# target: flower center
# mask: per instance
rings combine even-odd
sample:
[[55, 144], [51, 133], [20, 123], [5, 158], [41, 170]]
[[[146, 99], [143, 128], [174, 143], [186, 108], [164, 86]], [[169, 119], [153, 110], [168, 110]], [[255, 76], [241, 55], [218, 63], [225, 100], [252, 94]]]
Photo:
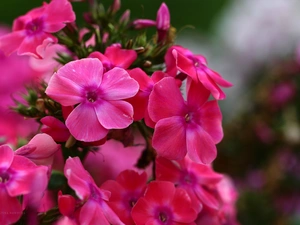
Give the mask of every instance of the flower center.
[[164, 223], [166, 222], [168, 218], [166, 214], [162, 212], [160, 212], [159, 215], [159, 220]]
[[185, 186], [192, 186], [196, 184], [197, 182], [197, 180], [194, 174], [188, 171], [186, 171], [182, 173], [181, 178], [181, 184]]
[[185, 116], [185, 121], [187, 122], [191, 121], [189, 120], [191, 119], [189, 114], [187, 113]]
[[32, 35], [39, 33], [43, 30], [43, 23], [42, 18], [35, 18], [37, 19], [33, 19], [31, 22], [27, 23], [25, 28], [27, 32], [27, 34]]
[[3, 184], [7, 183], [7, 182], [9, 179], [10, 178], [8, 174], [6, 173], [4, 173], [0, 175], [0, 183], [5, 183]]
[[86, 95], [86, 99], [90, 102], [92, 103], [96, 101], [98, 97], [96, 92], [94, 91], [92, 92], [88, 92]]

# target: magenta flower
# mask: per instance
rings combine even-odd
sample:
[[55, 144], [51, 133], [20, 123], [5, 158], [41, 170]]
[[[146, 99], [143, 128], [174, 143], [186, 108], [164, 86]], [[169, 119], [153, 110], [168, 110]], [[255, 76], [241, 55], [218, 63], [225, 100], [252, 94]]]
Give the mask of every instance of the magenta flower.
[[200, 212], [202, 208], [202, 204], [216, 210], [220, 208], [221, 202], [218, 197], [215, 193], [217, 189], [217, 184], [221, 181], [223, 177], [221, 174], [214, 172], [210, 166], [196, 163], [191, 161], [188, 157], [181, 161], [171, 161], [162, 157], [158, 157], [156, 160], [156, 176], [157, 180], [163, 180], [173, 182], [176, 186], [184, 188], [189, 194], [195, 209]]
[[174, 78], [167, 77], [156, 83], [150, 95], [148, 108], [151, 119], [156, 123], [153, 136], [153, 146], [159, 155], [172, 160], [182, 160], [187, 153], [193, 161], [206, 164], [212, 162], [215, 158], [217, 153], [215, 144], [222, 140], [223, 132], [221, 122], [222, 116], [217, 101], [208, 101], [209, 92], [199, 83], [192, 82], [189, 88], [186, 103], [184, 100]]
[[102, 63], [104, 68], [104, 72], [105, 72], [115, 67], [119, 67], [125, 69], [126, 69], [136, 60], [137, 56], [137, 55], [136, 51], [128, 49], [121, 49], [121, 45], [119, 44], [114, 44], [108, 47], [107, 47], [104, 54], [101, 53], [96, 51], [97, 52], [92, 52], [89, 56], [89, 58], [98, 58]]
[[48, 43], [57, 43], [57, 38], [51, 34], [59, 31], [66, 26], [66, 23], [74, 22], [75, 18], [75, 14], [72, 9], [72, 6], [68, 0], [53, 0], [48, 4], [44, 3], [42, 7], [36, 8], [30, 11], [26, 14], [17, 18], [13, 24], [13, 32], [6, 35], [0, 37], [0, 48], [4, 53], [8, 55], [16, 51], [17, 51], [19, 55], [31, 55], [39, 58], [43, 57], [37, 52], [37, 47], [43, 44], [44, 40]]
[[195, 55], [189, 50], [180, 46], [175, 45], [169, 48], [165, 56], [165, 60], [167, 68], [167, 72], [175, 76], [178, 70], [183, 73], [188, 75], [195, 82], [201, 82], [204, 86], [204, 87], [210, 91], [215, 99], [220, 100], [226, 97], [225, 93], [222, 91], [218, 85], [225, 87], [230, 87], [233, 85], [224, 79], [216, 72], [207, 67], [207, 63], [205, 57], [201, 55]]
[[74, 190], [79, 199], [85, 202], [80, 211], [79, 220], [81, 224], [100, 224], [107, 225], [111, 224], [116, 225], [124, 225], [117, 216], [108, 205], [107, 202], [110, 197], [110, 192], [98, 188], [93, 179], [89, 174], [83, 167], [79, 158], [75, 157], [76, 158], [68, 158], [65, 165], [64, 172], [65, 176], [67, 177], [69, 186]]
[[194, 221], [197, 216], [197, 212], [191, 207], [191, 203], [190, 198], [184, 189], [179, 188], [175, 188], [174, 184], [170, 182], [164, 181], [154, 181], [150, 183], [149, 182], [146, 192], [144, 196], [139, 199], [135, 205], [132, 210], [132, 217], [136, 225], [142, 225], [146, 224], [157, 225], [180, 225], [178, 224], [185, 225], [183, 224], [195, 225]]
[[88, 142], [97, 141], [104, 138], [107, 134], [109, 129], [122, 129], [128, 127], [133, 121], [133, 107], [127, 102], [123, 101], [123, 99], [129, 98], [135, 95], [139, 88], [138, 83], [133, 79], [129, 75], [124, 69], [119, 68], [115, 68], [103, 74], [103, 65], [98, 59], [88, 58], [79, 60], [73, 61], [60, 68], [52, 77], [46, 90], [47, 95], [64, 106], [70, 106], [77, 105], [67, 118], [66, 125], [73, 136], [78, 140]]
[[142, 197], [146, 188], [147, 180], [147, 175], [144, 171], [141, 175], [135, 171], [131, 170], [125, 170], [119, 174], [115, 181], [113, 180], [109, 180], [102, 184], [101, 187], [102, 189], [107, 190], [111, 192], [111, 196], [109, 200], [108, 204], [126, 225], [135, 225], [131, 217], [131, 212], [132, 208], [136, 203], [139, 198]]
[[[45, 178], [48, 170], [46, 166], [38, 166], [36, 165], [28, 159], [22, 156], [14, 155], [14, 151], [10, 147], [6, 145], [2, 145], [0, 148], [0, 209], [0, 224], [12, 224], [19, 220], [22, 214], [23, 209], [17, 197], [22, 195], [26, 195], [33, 194], [32, 192], [36, 189], [35, 186], [40, 178], [43, 177]], [[41, 186], [45, 185], [41, 182]]]

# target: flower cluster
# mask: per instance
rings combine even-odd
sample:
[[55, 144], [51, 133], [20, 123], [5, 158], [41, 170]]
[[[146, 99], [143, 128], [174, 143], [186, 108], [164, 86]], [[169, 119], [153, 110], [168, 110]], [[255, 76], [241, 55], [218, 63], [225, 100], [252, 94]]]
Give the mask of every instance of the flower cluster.
[[[214, 171], [212, 165], [217, 155], [216, 145], [223, 139], [222, 116], [218, 102], [226, 97], [221, 87], [230, 87], [231, 84], [210, 68], [204, 56], [195, 54], [190, 50], [175, 44], [176, 30], [170, 25], [170, 13], [166, 4], [162, 3], [157, 13], [156, 20], [142, 19], [131, 20], [129, 10], [118, 16], [121, 5], [120, 0], [115, 0], [107, 9], [96, 1], [87, 1], [90, 10], [84, 14], [85, 25], [81, 28], [76, 22], [71, 0], [52, 0], [14, 20], [12, 32], [0, 36], [0, 51], [7, 55], [14, 54], [30, 57], [30, 65], [39, 74], [23, 99], [15, 99], [15, 110], [27, 118], [32, 118], [38, 126], [35, 137], [22, 137], [27, 141], [14, 151], [7, 145], [0, 146], [0, 202], [0, 224], [20, 223], [37, 224], [105, 224], [109, 225], [176, 224], [237, 224], [235, 206], [237, 195], [230, 178]], [[148, 36], [152, 26], [157, 31], [153, 37]]]

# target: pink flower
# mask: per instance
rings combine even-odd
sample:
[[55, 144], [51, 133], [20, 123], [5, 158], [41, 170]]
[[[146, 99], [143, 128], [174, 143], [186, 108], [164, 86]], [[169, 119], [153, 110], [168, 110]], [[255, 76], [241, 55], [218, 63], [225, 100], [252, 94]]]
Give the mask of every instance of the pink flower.
[[0, 148], [0, 209], [0, 224], [11, 224], [19, 220], [22, 214], [22, 207], [17, 197], [24, 195], [32, 194], [33, 190], [35, 190], [35, 186], [38, 180], [41, 176], [45, 177], [47, 173], [47, 168], [43, 166], [37, 166], [32, 162], [28, 159], [22, 156], [14, 155], [14, 151], [10, 147], [6, 145], [2, 145]]
[[145, 225], [143, 224], [159, 225], [163, 224], [172, 225], [186, 224], [193, 225], [197, 215], [196, 211], [191, 207], [191, 202], [187, 192], [180, 188], [175, 188], [173, 183], [165, 181], [154, 181], [150, 183], [149, 182], [146, 192], [144, 196], [139, 199], [135, 205], [132, 210], [132, 217], [136, 225]]
[[44, 41], [51, 43], [57, 43], [57, 38], [51, 34], [57, 32], [65, 27], [66, 23], [74, 22], [75, 16], [70, 3], [66, 0], [52, 0], [49, 4], [45, 3], [42, 7], [36, 8], [30, 11], [26, 14], [17, 18], [13, 24], [13, 32], [6, 35], [0, 37], [0, 48], [4, 53], [8, 55], [17, 50], [19, 55], [23, 55], [25, 54], [34, 56], [41, 59], [41, 55], [37, 51], [37, 47], [43, 44]]
[[36, 134], [29, 142], [29, 143], [16, 150], [15, 153], [16, 155], [20, 155], [25, 157], [29, 159], [38, 165], [51, 165], [53, 161], [54, 154], [59, 150], [60, 150], [60, 145], [56, 144], [56, 143], [52, 138], [52, 137], [46, 134]]
[[220, 100], [226, 97], [224, 92], [220, 89], [218, 85], [225, 87], [231, 87], [232, 85], [231, 83], [225, 80], [216, 72], [207, 67], [207, 63], [205, 57], [201, 55], [195, 55], [189, 50], [177, 45], [175, 45], [169, 48], [165, 56], [165, 60], [167, 68], [167, 72], [175, 76], [178, 70], [183, 73], [188, 75], [195, 82], [201, 82], [204, 86], [204, 87], [210, 91], [215, 99]]
[[125, 70], [120, 68], [115, 68], [103, 74], [103, 67], [101, 62], [97, 59], [88, 58], [79, 60], [73, 61], [60, 68], [52, 77], [46, 90], [46, 94], [64, 106], [72, 106], [78, 104], [70, 114], [66, 121], [66, 125], [73, 136], [78, 140], [88, 142], [97, 141], [104, 138], [107, 134], [109, 129], [122, 129], [128, 127], [133, 121], [133, 109], [131, 105], [122, 100], [134, 96], [137, 92], [139, 87], [137, 82], [131, 78]]
[[106, 48], [105, 53], [103, 54], [99, 52], [94, 52], [89, 55], [89, 58], [95, 58], [99, 59], [102, 63], [104, 68], [104, 72], [110, 70], [115, 67], [126, 69], [136, 60], [137, 56], [137, 55], [136, 51], [132, 50], [125, 49], [121, 49], [121, 45], [119, 44], [114, 44]]
[[102, 184], [100, 188], [107, 190], [111, 192], [111, 196], [108, 204], [126, 225], [135, 225], [131, 217], [131, 212], [132, 208], [136, 203], [139, 198], [143, 195], [146, 188], [147, 179], [147, 175], [144, 171], [142, 174], [138, 174], [136, 171], [130, 170], [125, 170], [119, 174], [115, 181], [113, 180], [109, 180]]
[[79, 220], [81, 224], [100, 224], [107, 225], [111, 224], [116, 225], [123, 225], [123, 224], [118, 217], [107, 204], [110, 196], [110, 192], [101, 189], [97, 187], [94, 181], [87, 171], [83, 167], [78, 157], [73, 158], [68, 158], [65, 165], [64, 172], [65, 176], [67, 177], [69, 186], [74, 190], [79, 199], [85, 202], [80, 211]]
[[173, 182], [177, 186], [183, 188], [187, 191], [190, 196], [193, 205], [196, 210], [200, 212], [202, 208], [202, 204], [211, 208], [216, 209], [220, 209], [221, 201], [216, 197], [218, 197], [215, 193], [217, 188], [217, 184], [222, 180], [223, 176], [220, 174], [213, 171], [211, 167], [206, 165], [200, 164], [193, 162], [187, 157], [181, 161], [171, 161], [161, 157], [156, 158], [156, 176], [157, 180], [163, 180]]
[[209, 92], [199, 83], [192, 82], [189, 88], [186, 103], [184, 100], [174, 78], [167, 77], [156, 83], [150, 96], [148, 109], [151, 119], [156, 123], [153, 136], [153, 146], [159, 155], [172, 160], [180, 160], [184, 158], [187, 153], [193, 161], [206, 164], [211, 162], [215, 159], [217, 152], [215, 144], [222, 140], [223, 132], [221, 122], [222, 116], [217, 101], [208, 101]]
[[43, 117], [40, 121], [44, 126], [42, 126], [41, 131], [51, 136], [55, 141], [60, 142], [66, 142], [70, 136], [70, 133], [68, 129], [64, 123], [58, 119], [54, 117], [50, 116], [45, 116], [47, 117]]

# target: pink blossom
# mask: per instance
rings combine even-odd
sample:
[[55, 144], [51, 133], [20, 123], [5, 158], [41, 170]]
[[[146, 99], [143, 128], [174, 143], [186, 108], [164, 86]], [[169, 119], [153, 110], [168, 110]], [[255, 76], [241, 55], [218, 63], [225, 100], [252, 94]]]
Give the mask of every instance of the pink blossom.
[[125, 70], [120, 68], [115, 68], [103, 74], [103, 65], [98, 59], [88, 58], [79, 60], [73, 61], [60, 68], [52, 77], [46, 90], [47, 95], [64, 106], [72, 106], [78, 104], [70, 114], [66, 121], [66, 125], [73, 136], [78, 140], [88, 142], [97, 141], [104, 138], [107, 134], [109, 129], [122, 129], [128, 127], [133, 121], [133, 109], [131, 105], [122, 100], [134, 96], [137, 92], [139, 87], [137, 82], [131, 78]]
[[45, 116], [47, 117], [44, 117], [40, 120], [43, 125], [41, 129], [42, 132], [47, 134], [51, 136], [55, 141], [60, 142], [66, 142], [70, 136], [70, 134], [69, 130], [63, 122], [54, 117], [50, 116]]
[[137, 55], [136, 51], [127, 49], [122, 49], [120, 44], [114, 44], [114, 45], [107, 47], [104, 54], [103, 54], [99, 52], [94, 52], [89, 55], [90, 58], [96, 58], [98, 59], [102, 62], [104, 69], [105, 72], [115, 67], [126, 69], [136, 60], [137, 56]]
[[123, 225], [123, 224], [118, 217], [112, 210], [107, 203], [110, 197], [110, 192], [102, 189], [98, 188], [93, 179], [90, 175], [84, 168], [79, 158], [75, 157], [76, 158], [68, 158], [65, 165], [64, 172], [65, 176], [67, 177], [69, 186], [74, 190], [79, 199], [85, 202], [80, 211], [79, 220], [81, 224], [100, 224], [107, 225], [111, 224], [116, 225]]
[[52, 0], [49, 4], [45, 3], [41, 7], [33, 9], [26, 14], [17, 18], [13, 24], [13, 32], [6, 35], [0, 37], [0, 48], [4, 53], [8, 55], [16, 51], [17, 51], [19, 55], [31, 55], [40, 58], [42, 57], [36, 49], [45, 41], [49, 43], [57, 43], [57, 38], [51, 34], [57, 32], [66, 26], [66, 24], [75, 21], [75, 15], [72, 9], [72, 5], [66, 0]]
[[150, 95], [148, 108], [151, 119], [156, 123], [153, 136], [153, 146], [159, 155], [172, 160], [180, 160], [184, 158], [187, 153], [193, 161], [206, 164], [211, 162], [215, 159], [217, 152], [215, 144], [222, 140], [223, 132], [221, 122], [222, 116], [217, 101], [207, 101], [209, 93], [200, 83], [193, 82], [190, 86], [187, 97], [187, 101], [185, 102], [177, 85], [174, 78], [167, 77], [158, 82], [154, 85], [153, 90]]
[[175, 188], [174, 184], [170, 182], [164, 181], [152, 181], [148, 186], [144, 196], [139, 199], [135, 205], [132, 210], [132, 217], [136, 225], [141, 225], [148, 224], [159, 225], [163, 224], [174, 225], [184, 224], [195, 225], [194, 220], [196, 219], [197, 215], [196, 211], [191, 207], [191, 202], [189, 197], [185, 190], [180, 188]]
[[211, 167], [207, 165], [200, 164], [193, 162], [187, 157], [181, 161], [171, 161], [161, 157], [156, 158], [156, 176], [157, 180], [164, 180], [172, 182], [177, 186], [185, 189], [191, 197], [192, 203], [195, 209], [200, 212], [202, 208], [202, 204], [214, 209], [220, 209], [221, 202], [218, 197], [215, 193], [217, 188], [217, 184], [222, 180], [222, 175], [213, 171]]
[[188, 75], [194, 82], [201, 82], [204, 86], [204, 87], [210, 91], [215, 99], [220, 100], [226, 98], [225, 94], [218, 85], [225, 87], [231, 87], [232, 85], [231, 83], [225, 80], [216, 72], [207, 67], [207, 62], [204, 56], [200, 55], [195, 55], [189, 50], [177, 45], [175, 45], [169, 48], [165, 56], [165, 60], [167, 69], [167, 72], [175, 76], [178, 70], [183, 73]]
[[60, 150], [60, 145], [56, 144], [56, 143], [52, 138], [52, 137], [46, 134], [36, 134], [29, 142], [29, 143], [16, 150], [15, 153], [16, 155], [20, 155], [25, 157], [29, 159], [38, 165], [51, 165], [53, 161], [54, 154], [59, 150]]
[[148, 109], [148, 104], [149, 96], [153, 88], [154, 84], [160, 80], [164, 77], [165, 77], [165, 73], [161, 71], [155, 71], [150, 78], [144, 71], [139, 68], [136, 68], [129, 71], [129, 75], [139, 83], [140, 88], [137, 94], [133, 97], [127, 100], [127, 101], [131, 103], [134, 109], [134, 120], [138, 121], [142, 119], [144, 119], [146, 124], [150, 127], [154, 127], [155, 123], [153, 122], [149, 116]]
[[2, 145], [0, 148], [0, 209], [0, 224], [11, 224], [19, 220], [22, 214], [22, 207], [17, 197], [30, 194], [34, 189], [37, 182], [41, 175], [45, 177], [47, 172], [47, 168], [43, 166], [37, 166], [32, 162], [28, 159], [22, 156], [14, 155], [14, 151], [10, 147], [6, 145]]
[[147, 178], [147, 174], [144, 172], [140, 174], [135, 171], [131, 170], [125, 170], [119, 174], [115, 181], [113, 180], [109, 180], [102, 184], [100, 188], [107, 190], [111, 192], [111, 196], [108, 204], [126, 225], [135, 225], [131, 217], [131, 212], [132, 208], [136, 203], [139, 198], [143, 195], [146, 188]]

